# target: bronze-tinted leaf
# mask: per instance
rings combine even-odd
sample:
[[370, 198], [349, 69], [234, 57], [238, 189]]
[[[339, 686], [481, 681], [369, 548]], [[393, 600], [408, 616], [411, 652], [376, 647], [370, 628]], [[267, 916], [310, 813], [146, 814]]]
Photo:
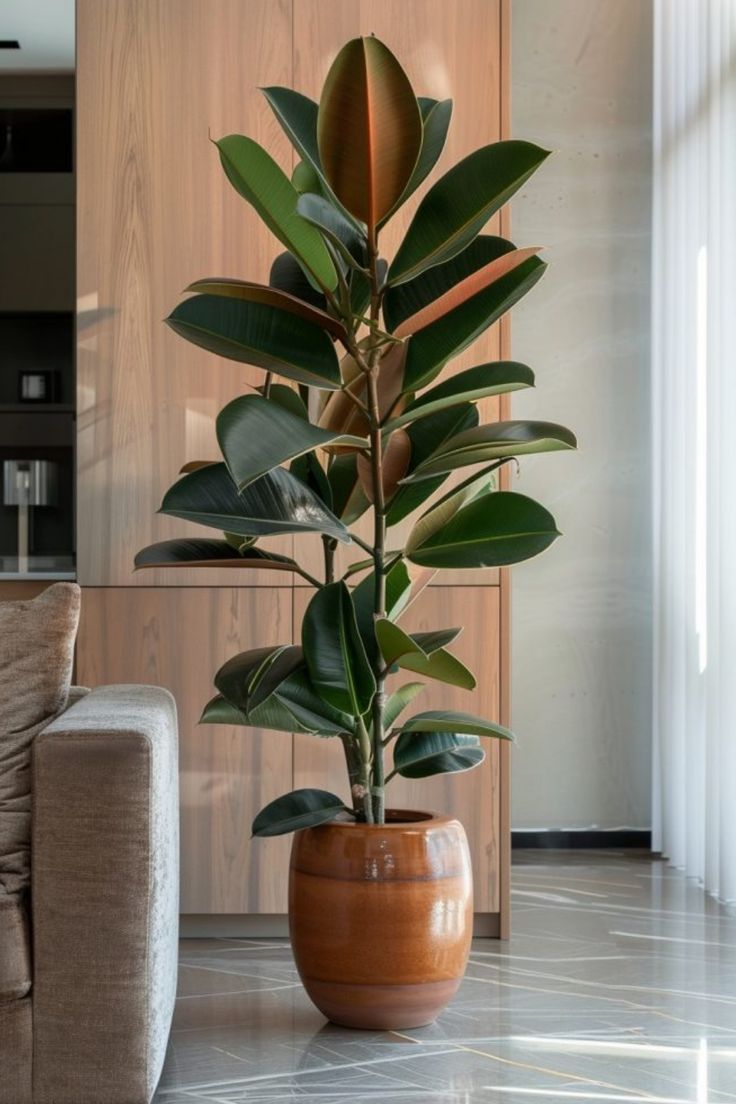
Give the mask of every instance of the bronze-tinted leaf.
[[327, 76], [319, 106], [317, 132], [322, 169], [337, 198], [352, 214], [366, 223], [371, 232], [381, 218], [389, 212], [402, 194], [412, 174], [420, 152], [422, 140], [422, 122], [419, 107], [407, 76], [391, 52], [375, 36], [351, 40], [340, 50]]
[[196, 281], [187, 287], [185, 291], [211, 294], [224, 297], [269, 304], [280, 308], [316, 324], [336, 338], [345, 337], [345, 330], [341, 322], [326, 312], [296, 296], [278, 288], [247, 281], [223, 277], [213, 277]]
[[395, 336], [402, 338], [419, 331], [431, 324], [519, 266], [540, 251], [538, 246], [512, 250], [495, 259], [469, 275], [438, 298], [405, 320], [396, 328]]
[[[394, 494], [400, 482], [406, 474], [410, 463], [412, 450], [411, 440], [406, 430], [400, 429], [390, 435], [384, 445], [382, 459], [382, 480], [384, 501], [388, 501]], [[371, 463], [369, 457], [362, 453], [357, 456], [357, 471], [364, 491], [369, 500], [373, 502], [373, 476]]]

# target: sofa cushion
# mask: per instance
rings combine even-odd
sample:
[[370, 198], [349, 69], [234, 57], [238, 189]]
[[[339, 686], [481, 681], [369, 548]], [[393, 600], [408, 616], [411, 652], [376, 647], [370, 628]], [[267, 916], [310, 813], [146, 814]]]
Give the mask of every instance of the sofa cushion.
[[73, 662], [73, 652], [80, 607], [80, 589], [74, 583], [55, 583], [33, 600], [0, 602], [0, 892], [11, 894], [22, 890], [30, 884], [30, 771], [31, 745], [36, 734], [67, 706]]
[[17, 1000], [25, 996], [31, 988], [31, 968], [29, 927], [25, 904], [20, 893], [8, 894], [0, 890], [0, 1004], [7, 1001]]

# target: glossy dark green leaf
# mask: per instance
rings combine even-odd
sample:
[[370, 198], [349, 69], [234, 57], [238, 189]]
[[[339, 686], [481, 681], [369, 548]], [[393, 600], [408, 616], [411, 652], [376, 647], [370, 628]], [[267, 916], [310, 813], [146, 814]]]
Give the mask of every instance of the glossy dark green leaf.
[[[262, 89], [277, 119], [297, 151], [303, 159], [303, 164], [311, 170], [319, 184], [318, 188], [314, 186], [314, 180], [310, 182], [311, 186], [300, 190], [322, 193], [333, 200], [348, 217], [352, 218], [335, 197], [328, 183], [322, 168], [317, 141], [318, 104], [297, 91], [284, 87], [273, 86]], [[302, 182], [306, 184], [306, 176], [302, 173]]]
[[297, 207], [300, 215], [323, 234], [336, 250], [338, 255], [347, 265], [364, 267], [366, 262], [364, 240], [353, 222], [349, 221], [334, 204], [322, 196], [311, 194], [301, 195]]
[[215, 684], [220, 693], [246, 716], [248, 723], [256, 727], [281, 731], [333, 736], [352, 728], [353, 718], [334, 709], [320, 698], [309, 679], [301, 648], [283, 645], [272, 648], [256, 649], [234, 656], [223, 665], [215, 676]]
[[376, 689], [375, 679], [359, 632], [350, 592], [344, 583], [337, 582], [324, 587], [315, 594], [306, 610], [302, 625], [302, 644], [309, 675], [320, 696], [337, 709], [359, 715], [367, 711]]
[[[430, 456], [437, 447], [458, 433], [477, 425], [479, 418], [477, 408], [472, 403], [466, 402], [434, 413], [409, 425], [407, 429], [412, 448], [408, 474], [412, 472]], [[408, 483], [399, 486], [388, 507], [386, 518], [389, 527], [397, 524], [425, 502], [444, 481], [447, 476], [440, 476], [435, 480], [427, 480], [416, 484]]]
[[475, 402], [485, 398], [534, 386], [534, 375], [531, 369], [517, 362], [503, 361], [484, 364], [465, 370], [424, 392], [407, 406], [403, 413], [390, 420], [385, 427], [386, 432], [462, 403]]
[[233, 134], [216, 141], [224, 171], [236, 191], [251, 204], [272, 232], [298, 260], [320, 287], [331, 291], [337, 286], [337, 274], [329, 253], [319, 233], [296, 213], [298, 194], [291, 182], [274, 160], [259, 144], [249, 137]]
[[[373, 664], [377, 655], [377, 645], [374, 628], [375, 590], [375, 571], [370, 571], [351, 592], [359, 631], [369, 659]], [[410, 600], [412, 586], [407, 567], [403, 561], [399, 561], [391, 567], [386, 576], [385, 605], [389, 619], [396, 620]]]
[[434, 568], [468, 568], [505, 566], [531, 558], [547, 548], [559, 534], [553, 517], [544, 507], [526, 496], [511, 492], [501, 491], [480, 495], [461, 508], [439, 529], [415, 546], [412, 535], [405, 551], [411, 562]]
[[266, 837], [287, 834], [334, 820], [338, 814], [350, 812], [340, 798], [326, 791], [315, 789], [299, 789], [275, 799], [260, 811], [253, 822], [252, 829], [253, 836]]
[[432, 380], [443, 364], [461, 352], [526, 294], [540, 279], [547, 266], [536, 257], [531, 257], [512, 271], [414, 335], [409, 342], [405, 369], [404, 390], [411, 391], [423, 386]]
[[333, 192], [352, 215], [373, 228], [393, 208], [411, 177], [419, 156], [422, 139], [422, 119], [410, 82], [397, 60], [384, 44], [374, 37], [352, 39], [340, 50], [327, 75], [319, 104], [317, 126], [318, 148], [323, 172]]
[[422, 142], [419, 156], [411, 177], [402, 194], [391, 210], [381, 222], [381, 226], [398, 210], [423, 182], [436, 164], [443, 150], [452, 114], [452, 100], [448, 99], [442, 101], [421, 97], [417, 97], [422, 119]]
[[462, 631], [462, 627], [452, 627], [454, 628], [427, 631], [414, 633], [410, 634], [411, 638], [422, 650], [425, 654], [429, 655], [451, 643], [459, 636]]
[[461, 432], [442, 444], [429, 458], [404, 477], [406, 482], [423, 480], [467, 466], [485, 464], [500, 458], [545, 452], [576, 449], [576, 440], [574, 434], [564, 427], [553, 423], [509, 420], [480, 426]]
[[394, 768], [399, 775], [406, 778], [422, 778], [440, 774], [459, 772], [474, 768], [484, 760], [485, 754], [477, 737], [470, 735], [460, 735], [450, 732], [427, 732], [425, 733], [408, 733], [400, 735], [394, 747]]
[[458, 734], [481, 736], [513, 741], [515, 737], [510, 730], [499, 724], [474, 715], [455, 711], [432, 710], [418, 714], [401, 724], [400, 731], [409, 733], [418, 732], [452, 732]]
[[135, 555], [135, 569], [166, 567], [206, 568], [213, 567], [293, 571], [298, 569], [298, 565], [291, 558], [253, 548], [247, 548], [239, 553], [235, 552], [232, 544], [225, 540], [202, 538], [179, 538], [156, 543], [145, 548]]
[[332, 492], [334, 513], [346, 525], [350, 525], [366, 512], [370, 504], [359, 479], [357, 470], [356, 453], [333, 457], [327, 472], [327, 476]]
[[197, 295], [180, 303], [165, 321], [177, 333], [192, 343], [220, 356], [260, 367], [291, 379], [327, 390], [338, 390], [341, 385], [339, 364], [332, 341], [324, 330], [300, 317], [268, 304], [243, 301], [214, 295]]
[[503, 206], [548, 156], [550, 152], [528, 142], [510, 140], [488, 145], [470, 154], [451, 169], [430, 189], [420, 204], [389, 271], [389, 282], [394, 285], [411, 280], [427, 269], [449, 259], [462, 251], [477, 235], [495, 212]]
[[383, 303], [384, 322], [387, 330], [393, 332], [409, 319], [440, 299], [459, 284], [491, 263], [514, 252], [515, 246], [513, 242], [495, 235], [480, 235], [461, 252], [452, 258], [429, 269], [416, 278], [405, 284], [387, 287]]
[[430, 654], [426, 654], [420, 645], [408, 634], [386, 619], [376, 621], [375, 631], [381, 652], [387, 665], [391, 666], [395, 664], [399, 667], [430, 678], [466, 689], [474, 689], [476, 684], [474, 676], [458, 659], [441, 647]]
[[321, 309], [326, 309], [326, 298], [322, 292], [312, 287], [295, 257], [287, 251], [278, 255], [274, 260], [271, 267], [269, 277], [269, 284]]
[[275, 469], [239, 493], [224, 462], [207, 466], [184, 476], [166, 492], [159, 512], [218, 529], [247, 536], [261, 536], [293, 532], [321, 532], [347, 543], [350, 538], [344, 526], [311, 491], [284, 469]]
[[214, 677], [215, 686], [223, 697], [242, 712], [247, 715], [250, 694], [259, 677], [289, 646], [283, 645], [254, 648], [231, 657], [219, 670]]
[[307, 161], [300, 161], [295, 167], [291, 176], [291, 182], [294, 187], [300, 196], [309, 193], [320, 195], [322, 194], [322, 182], [319, 176], [312, 166]]
[[[271, 382], [268, 392], [268, 400], [280, 406], [295, 416], [308, 422], [309, 418], [307, 407], [297, 390], [290, 386]], [[265, 386], [258, 388], [258, 392], [265, 397]]]
[[337, 434], [324, 430], [287, 411], [284, 407], [258, 395], [245, 395], [235, 399], [225, 406], [218, 416], [216, 425], [218, 441], [233, 479], [241, 491], [265, 474], [295, 457], [332, 443], [367, 448], [367, 442], [360, 438]]
[[400, 687], [389, 696], [383, 711], [383, 721], [385, 730], [389, 730], [400, 715], [425, 687], [425, 683], [411, 682]]
[[185, 291], [238, 299], [251, 302], [266, 303], [298, 316], [325, 330], [334, 338], [345, 338], [345, 330], [341, 322], [325, 311], [305, 301], [298, 296], [273, 286], [224, 277], [212, 277], [196, 281], [187, 287]]
[[250, 723], [244, 713], [220, 694], [217, 694], [206, 704], [198, 724], [214, 724], [248, 726]]
[[303, 728], [321, 735], [334, 735], [353, 728], [353, 717], [339, 710], [323, 699], [311, 681], [305, 661], [303, 649], [294, 645], [284, 648], [260, 674], [253, 684], [249, 700], [249, 714], [260, 718], [266, 724], [275, 705], [286, 707]]
[[334, 512], [334, 505], [332, 489], [324, 469], [315, 455], [310, 452], [294, 459], [289, 468], [290, 472], [295, 476], [316, 495], [330, 511]]

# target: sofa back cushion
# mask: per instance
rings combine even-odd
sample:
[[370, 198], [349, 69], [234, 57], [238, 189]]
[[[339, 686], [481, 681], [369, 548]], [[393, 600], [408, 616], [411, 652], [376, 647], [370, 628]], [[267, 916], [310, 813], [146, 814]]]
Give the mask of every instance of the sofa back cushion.
[[67, 706], [73, 663], [73, 654], [80, 607], [80, 589], [74, 583], [55, 583], [33, 600], [0, 602], [0, 893], [13, 894], [24, 890], [30, 883], [31, 746], [35, 735]]

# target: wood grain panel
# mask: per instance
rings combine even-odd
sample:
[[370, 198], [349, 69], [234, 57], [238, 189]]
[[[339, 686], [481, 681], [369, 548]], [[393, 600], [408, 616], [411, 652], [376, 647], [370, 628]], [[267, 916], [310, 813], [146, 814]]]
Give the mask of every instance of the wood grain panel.
[[21, 601], [34, 598], [49, 586], [53, 585], [52, 581], [41, 580], [37, 581], [29, 580], [0, 580], [0, 601]]
[[[377, 34], [397, 56], [413, 84], [416, 93], [440, 99], [451, 97], [455, 106], [445, 151], [426, 183], [382, 231], [380, 246], [386, 256], [393, 256], [425, 191], [451, 166], [478, 147], [500, 139], [501, 116], [500, 77], [500, 0], [367, 0], [340, 0], [339, 5], [326, 0], [294, 0], [294, 87], [316, 99], [333, 58], [345, 41], [358, 35]], [[500, 357], [499, 326], [495, 326], [453, 362], [448, 374]], [[444, 572], [441, 585], [497, 585], [499, 575], [496, 571]], [[489, 422], [499, 417], [498, 399], [481, 403], [481, 417]], [[400, 547], [412, 522], [408, 519], [391, 532], [391, 547]], [[311, 544], [310, 571], [320, 572], [319, 551]], [[353, 557], [349, 548], [339, 550], [339, 563], [347, 563]], [[363, 519], [359, 532], [366, 539], [370, 536], [368, 519]], [[488, 233], [500, 233], [498, 216], [487, 226]]]
[[[402, 627], [418, 631], [463, 624], [464, 631], [451, 650], [474, 671], [479, 685], [472, 693], [433, 682], [415, 701], [414, 712], [435, 708], [460, 709], [494, 719], [499, 718], [499, 588], [487, 587], [427, 588], [402, 617]], [[500, 838], [499, 747], [495, 741], [487, 741], [487, 760], [473, 771], [416, 781], [394, 778], [389, 785], [389, 806], [454, 813], [463, 823], [468, 834], [474, 869], [475, 909], [479, 912], [498, 912], [500, 907], [498, 881], [501, 846]], [[294, 785], [322, 787], [347, 797], [347, 782], [341, 745], [336, 740], [301, 735], [294, 738]], [[297, 633], [310, 595], [295, 588], [294, 628]], [[406, 671], [390, 680], [392, 686], [418, 679]]]
[[289, 838], [250, 841], [250, 823], [261, 806], [292, 787], [292, 741], [289, 735], [236, 727], [197, 725], [203, 706], [213, 694], [212, 677], [219, 666], [231, 656], [250, 647], [290, 641], [293, 630], [290, 588], [85, 588], [77, 651], [77, 678], [82, 685], [95, 686], [104, 683], [153, 683], [172, 690], [179, 710], [182, 853], [181, 910], [188, 913], [276, 913], [285, 911]]
[[[214, 420], [223, 404], [263, 377], [260, 370], [217, 358], [175, 336], [161, 321], [179, 301], [183, 288], [195, 278], [217, 274], [267, 280], [270, 263], [281, 247], [227, 182], [209, 137], [244, 131], [259, 141], [286, 167], [291, 166], [291, 148], [259, 90], [260, 85], [291, 83], [291, 1], [284, 0], [79, 0], [77, 9], [78, 393], [79, 579], [84, 585], [233, 585], [233, 576], [214, 571], [132, 572], [133, 554], [148, 542], [203, 529], [155, 515], [162, 496], [185, 460], [216, 456]], [[246, 583], [274, 586], [274, 573], [248, 573]], [[275, 550], [290, 552], [291, 538], [270, 542]]]

